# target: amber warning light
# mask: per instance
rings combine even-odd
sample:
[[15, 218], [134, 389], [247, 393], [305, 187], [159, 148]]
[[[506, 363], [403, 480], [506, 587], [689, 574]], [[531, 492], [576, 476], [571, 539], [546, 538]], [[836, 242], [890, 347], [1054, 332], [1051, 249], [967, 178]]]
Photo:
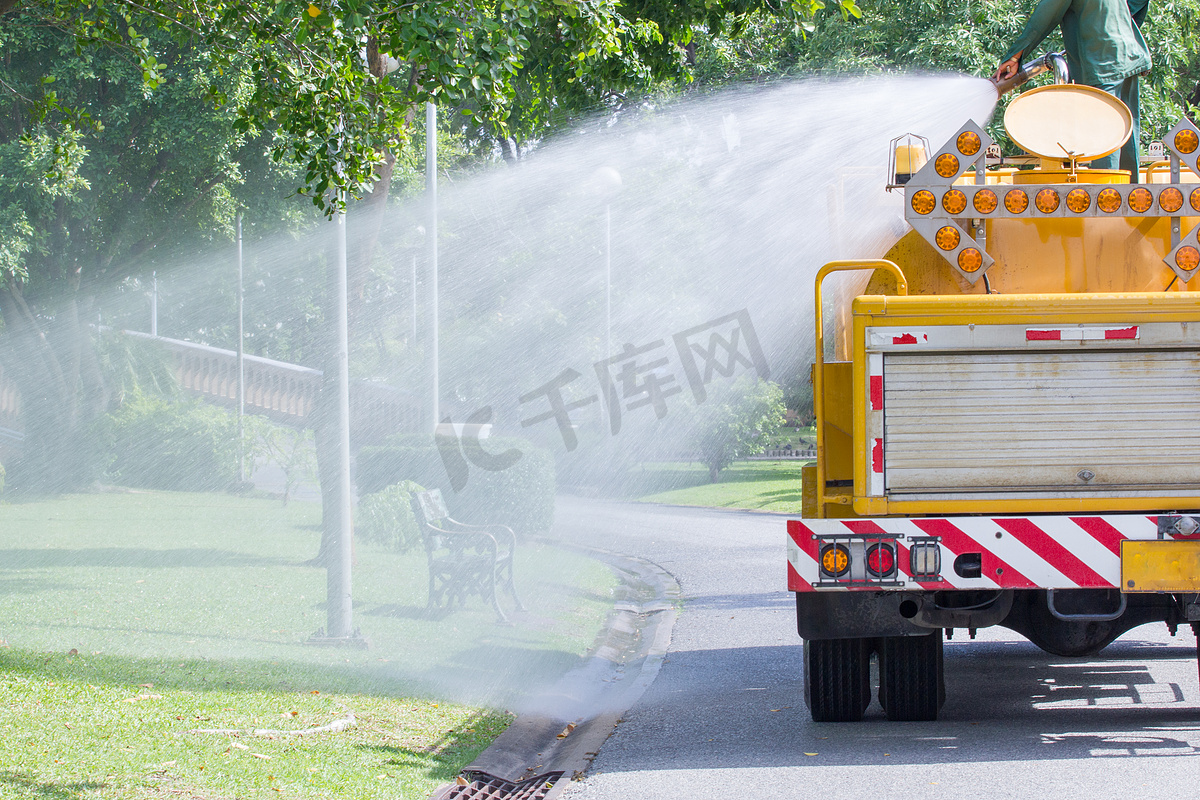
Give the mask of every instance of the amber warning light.
[[849, 569], [850, 556], [847, 548], [841, 545], [829, 545], [821, 550], [821, 570], [827, 575], [833, 577], [839, 577], [845, 574]]

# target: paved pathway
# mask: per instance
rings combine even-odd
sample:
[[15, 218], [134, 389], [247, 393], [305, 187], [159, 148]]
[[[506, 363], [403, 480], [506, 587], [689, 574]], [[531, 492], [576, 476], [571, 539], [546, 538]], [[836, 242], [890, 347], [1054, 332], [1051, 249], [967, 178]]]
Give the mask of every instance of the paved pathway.
[[784, 517], [778, 515], [626, 505], [563, 497], [555, 528], [564, 538], [653, 560], [678, 578], [686, 601], [676, 625], [670, 654], [657, 679], [604, 746], [587, 778], [566, 791], [570, 800], [627, 800], [634, 797], [726, 800], [730, 798], [984, 798], [1035, 797], [1138, 798], [1195, 796], [1200, 767], [1200, 702], [1193, 636], [1185, 629], [1173, 640], [1161, 625], [1135, 629], [1095, 659], [1052, 658], [1005, 629], [986, 629], [974, 643], [960, 638], [946, 644], [947, 703], [937, 723], [888, 723], [876, 702], [858, 724], [814, 724], [801, 699], [801, 646], [794, 629], [794, 605], [784, 587]]

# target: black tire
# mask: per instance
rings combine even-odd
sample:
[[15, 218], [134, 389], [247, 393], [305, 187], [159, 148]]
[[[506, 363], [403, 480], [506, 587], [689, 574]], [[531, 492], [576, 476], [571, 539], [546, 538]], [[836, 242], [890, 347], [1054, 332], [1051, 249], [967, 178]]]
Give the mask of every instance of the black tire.
[[870, 672], [871, 639], [804, 640], [804, 671], [805, 699], [815, 722], [850, 722], [860, 720], [871, 699]]
[[880, 680], [879, 699], [890, 721], [935, 721], [945, 699], [942, 636], [939, 630], [929, 635], [908, 637], [884, 637], [879, 640], [878, 647]]

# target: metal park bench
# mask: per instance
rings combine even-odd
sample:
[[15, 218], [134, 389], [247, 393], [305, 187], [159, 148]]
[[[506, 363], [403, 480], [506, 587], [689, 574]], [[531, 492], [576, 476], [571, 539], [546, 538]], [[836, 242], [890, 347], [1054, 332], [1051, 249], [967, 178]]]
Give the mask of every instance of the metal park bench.
[[511, 529], [503, 525], [470, 525], [451, 519], [440, 489], [416, 493], [414, 506], [421, 528], [429, 570], [428, 609], [451, 609], [456, 601], [464, 604], [468, 596], [475, 594], [491, 602], [501, 622], [509, 622], [499, 602], [498, 592], [502, 588], [510, 594], [518, 611], [525, 611], [514, 585], [513, 566], [515, 551], [515, 536]]

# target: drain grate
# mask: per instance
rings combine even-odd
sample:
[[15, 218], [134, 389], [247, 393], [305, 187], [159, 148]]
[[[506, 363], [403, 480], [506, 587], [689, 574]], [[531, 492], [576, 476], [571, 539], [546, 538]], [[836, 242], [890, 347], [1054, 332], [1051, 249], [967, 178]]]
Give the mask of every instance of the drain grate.
[[465, 782], [446, 787], [433, 796], [432, 800], [543, 800], [564, 773], [560, 771], [548, 773], [514, 782], [484, 772], [474, 771], [464, 771], [460, 779]]

